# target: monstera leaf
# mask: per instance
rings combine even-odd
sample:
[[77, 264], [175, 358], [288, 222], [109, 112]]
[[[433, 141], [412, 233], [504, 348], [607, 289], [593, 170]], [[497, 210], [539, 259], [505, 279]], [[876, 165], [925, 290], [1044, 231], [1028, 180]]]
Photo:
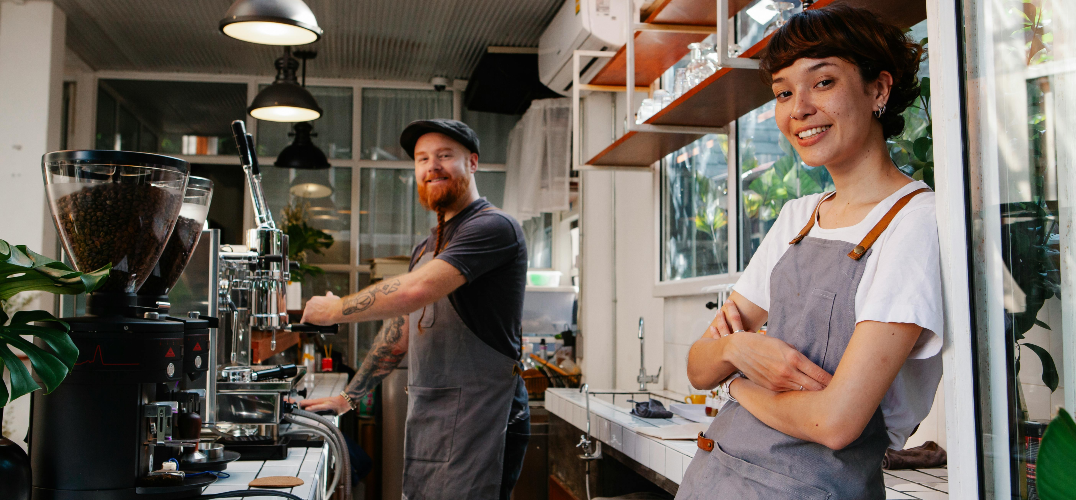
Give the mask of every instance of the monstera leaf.
[[[69, 326], [46, 311], [20, 311], [9, 317], [0, 307], [0, 375], [7, 369], [10, 373], [10, 392], [5, 384], [0, 383], [0, 407], [4, 407], [7, 403], [41, 387], [11, 348], [16, 348], [25, 353], [47, 392], [55, 390], [75, 364], [79, 351], [68, 335]], [[0, 304], [22, 291], [42, 291], [58, 294], [76, 294], [93, 292], [105, 284], [111, 265], [90, 273], [77, 272], [64, 264], [31, 251], [24, 246], [13, 246], [0, 239]], [[36, 337], [51, 349], [49, 351], [34, 344], [22, 336]]]
[[101, 287], [108, 276], [111, 264], [90, 273], [81, 273], [60, 262], [28, 250], [25, 245], [13, 246], [0, 238], [0, 301], [6, 301], [19, 292], [30, 291], [42, 291], [58, 294], [72, 294], [89, 293]]
[[1076, 475], [1071, 474], [1076, 463], [1076, 424], [1066, 410], [1061, 409], [1057, 417], [1049, 424], [1041, 442], [1036, 463], [1036, 485], [1039, 496], [1042, 500], [1052, 500], [1071, 499], [1073, 493], [1076, 489]]

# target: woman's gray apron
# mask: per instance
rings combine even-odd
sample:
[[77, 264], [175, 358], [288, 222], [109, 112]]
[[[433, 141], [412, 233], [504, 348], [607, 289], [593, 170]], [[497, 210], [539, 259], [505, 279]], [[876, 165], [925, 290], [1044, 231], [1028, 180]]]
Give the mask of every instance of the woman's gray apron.
[[[842, 450], [832, 450], [822, 445], [789, 436], [766, 425], [736, 402], [730, 402], [723, 407], [704, 435], [713, 441], [712, 451], [697, 450], [677, 494], [676, 499], [774, 500], [779, 499], [885, 499], [881, 463], [889, 440], [881, 409], [877, 408], [860, 437]], [[806, 237], [817, 216], [817, 207], [809, 222], [775, 266], [770, 277], [769, 335], [787, 342], [829, 373], [834, 373], [855, 329], [855, 296], [873, 243], [900, 209], [923, 189], [915, 191], [900, 200], [858, 246], [842, 241]]]
[[[408, 408], [405, 432], [405, 459], [403, 485], [403, 500], [445, 499], [498, 499], [501, 482], [507, 423], [517, 383], [521, 381], [517, 362], [495, 350], [480, 339], [466, 326], [447, 297], [409, 315], [408, 382]], [[432, 259], [432, 255], [424, 252], [414, 268], [424, 265]]]

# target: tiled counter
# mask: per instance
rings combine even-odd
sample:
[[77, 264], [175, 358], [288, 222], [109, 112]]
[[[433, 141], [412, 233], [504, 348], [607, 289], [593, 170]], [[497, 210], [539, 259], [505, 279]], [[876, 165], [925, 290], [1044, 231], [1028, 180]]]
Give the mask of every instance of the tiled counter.
[[[303, 485], [292, 488], [274, 488], [275, 491], [289, 492], [307, 500], [323, 500], [322, 490], [331, 477], [332, 472], [327, 463], [328, 455], [328, 445], [324, 445], [320, 448], [289, 448], [287, 458], [282, 460], [254, 461], [239, 460], [228, 465], [226, 471], [230, 477], [219, 479], [203, 491], [204, 495], [257, 488], [249, 488], [248, 484], [256, 478], [272, 476], [296, 476], [305, 481]], [[347, 383], [347, 375], [343, 373], [317, 373], [307, 376], [298, 384], [297, 389], [307, 388], [309, 398], [328, 397], [339, 393]], [[246, 497], [256, 499], [279, 499], [279, 497], [264, 496], [266, 497]], [[281, 426], [281, 433], [289, 432], [290, 425]]]
[[[591, 425], [591, 435], [605, 446], [611, 447], [676, 484], [680, 484], [685, 470], [698, 447], [694, 441], [662, 440], [636, 433], [633, 429], [641, 427], [658, 427], [692, 423], [678, 416], [668, 419], [644, 419], [631, 415], [628, 409], [616, 406], [609, 402], [601, 400], [602, 396], [592, 395], [590, 399]], [[547, 389], [545, 403], [547, 410], [585, 432], [586, 426], [586, 402], [583, 394], [576, 389]], [[631, 396], [617, 396], [618, 401], [627, 399]]]
[[[662, 440], [637, 433], [634, 429], [645, 427], [658, 427], [682, 424], [691, 422], [678, 416], [668, 419], [644, 419], [631, 415], [629, 409], [616, 406], [605, 400], [610, 396], [592, 395], [590, 399], [591, 431], [592, 437], [603, 443], [603, 447], [611, 447], [676, 484], [681, 484], [685, 472], [697, 449], [696, 441]], [[947, 500], [947, 469], [936, 469], [885, 471], [886, 499]], [[587, 425], [585, 397], [578, 389], [554, 389], [546, 390], [545, 408], [584, 433]], [[617, 401], [626, 401], [631, 396], [617, 395]], [[605, 392], [595, 389], [594, 392]]]

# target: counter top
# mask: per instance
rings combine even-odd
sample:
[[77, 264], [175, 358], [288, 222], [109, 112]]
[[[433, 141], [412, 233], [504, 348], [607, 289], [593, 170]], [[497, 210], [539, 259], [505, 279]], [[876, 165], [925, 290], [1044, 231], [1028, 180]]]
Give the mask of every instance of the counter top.
[[[696, 441], [678, 440], [663, 440], [637, 433], [634, 429], [649, 427], [662, 427], [692, 423], [688, 420], [678, 416], [667, 419], [643, 419], [630, 414], [630, 409], [613, 404], [609, 395], [592, 395], [590, 399], [591, 427], [592, 437], [613, 448], [678, 485], [681, 481], [685, 471], [697, 449]], [[552, 388], [545, 391], [545, 408], [585, 433], [587, 421], [585, 396], [577, 389]], [[617, 402], [627, 402], [631, 395], [616, 395]], [[595, 388], [592, 392], [607, 392]]]
[[[204, 495], [257, 488], [249, 488], [247, 484], [255, 478], [271, 476], [296, 476], [305, 481], [303, 485], [292, 488], [273, 488], [277, 491], [289, 492], [307, 500], [321, 500], [323, 496], [321, 491], [322, 487], [331, 477], [327, 465], [329, 451], [327, 444], [319, 448], [289, 448], [288, 457], [282, 460], [253, 461], [239, 460], [228, 465], [226, 471], [230, 476], [226, 478], [220, 478], [203, 491]], [[347, 383], [347, 375], [343, 373], [313, 373], [306, 376], [296, 387], [300, 390], [306, 387], [309, 399], [332, 396], [343, 390]], [[246, 497], [253, 499], [278, 500], [279, 497], [262, 496]], [[281, 427], [280, 433], [287, 432], [290, 424]], [[329, 418], [336, 421], [338, 417]]]

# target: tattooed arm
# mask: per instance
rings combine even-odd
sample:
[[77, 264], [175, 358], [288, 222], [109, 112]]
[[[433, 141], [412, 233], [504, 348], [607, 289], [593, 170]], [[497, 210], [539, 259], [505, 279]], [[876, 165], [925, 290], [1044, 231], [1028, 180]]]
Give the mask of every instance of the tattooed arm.
[[313, 297], [306, 303], [302, 322], [324, 325], [346, 322], [357, 322], [398, 317], [415, 311], [444, 297], [466, 282], [464, 276], [452, 265], [442, 260], [436, 259], [408, 273], [387, 279], [370, 286], [359, 292], [342, 298], [334, 296], [330, 293], [322, 297]]
[[[408, 318], [407, 315], [387, 320], [374, 340], [369, 352], [359, 369], [349, 383], [345, 391], [352, 400], [356, 402], [367, 394], [375, 387], [397, 366], [407, 353], [408, 343]], [[333, 410], [338, 414], [343, 414], [352, 408], [340, 394], [330, 397], [304, 400], [299, 403], [301, 407], [310, 411]]]

